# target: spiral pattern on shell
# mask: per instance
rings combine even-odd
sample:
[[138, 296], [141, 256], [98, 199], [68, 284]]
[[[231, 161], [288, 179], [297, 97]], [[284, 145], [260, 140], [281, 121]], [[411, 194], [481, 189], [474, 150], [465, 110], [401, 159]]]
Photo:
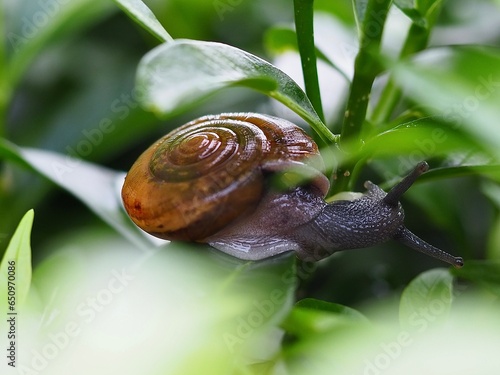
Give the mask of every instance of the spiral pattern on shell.
[[151, 234], [164, 239], [198, 241], [215, 233], [237, 218], [254, 210], [266, 188], [265, 183], [266, 173], [282, 170], [291, 165], [306, 165], [310, 160], [318, 163], [319, 154], [317, 144], [300, 128], [288, 121], [270, 116], [250, 113], [227, 113], [218, 115], [207, 116], [194, 120], [164, 136], [142, 154], [128, 173], [122, 191], [122, 196], [127, 213], [139, 227]]

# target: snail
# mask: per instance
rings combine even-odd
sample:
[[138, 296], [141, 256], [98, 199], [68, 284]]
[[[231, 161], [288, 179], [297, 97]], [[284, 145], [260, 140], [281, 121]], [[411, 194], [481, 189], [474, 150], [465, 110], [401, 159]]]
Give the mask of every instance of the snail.
[[[317, 261], [341, 250], [369, 247], [393, 239], [407, 246], [457, 267], [464, 265], [462, 258], [453, 256], [423, 241], [404, 226], [404, 212], [399, 200], [403, 194], [428, 167], [427, 162], [421, 162], [398, 184], [387, 193], [369, 181], [365, 182], [366, 193], [351, 193], [348, 198], [327, 203], [324, 198], [329, 188], [329, 181], [322, 172], [323, 164], [317, 145], [300, 127], [286, 120], [266, 115], [251, 113], [224, 113], [198, 118], [164, 136], [144, 152], [133, 165], [127, 175], [122, 190], [122, 197], [125, 209], [134, 223], [143, 230], [161, 239], [201, 242], [241, 259], [260, 260], [288, 251], [294, 251], [298, 258], [308, 261]], [[287, 176], [287, 172], [307, 176], [306, 182], [283, 190], [272, 187], [273, 176]]]

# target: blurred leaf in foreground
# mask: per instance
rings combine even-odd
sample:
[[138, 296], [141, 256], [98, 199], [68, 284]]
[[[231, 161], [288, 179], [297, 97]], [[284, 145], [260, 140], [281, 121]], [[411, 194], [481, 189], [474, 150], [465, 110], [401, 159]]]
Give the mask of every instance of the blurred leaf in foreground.
[[411, 282], [405, 289], [401, 297], [399, 314], [401, 326], [410, 331], [423, 331], [430, 325], [445, 322], [451, 307], [452, 295], [452, 286], [453, 278], [449, 271], [445, 269], [434, 269], [421, 274]]
[[137, 374], [184, 374], [248, 372], [247, 364], [269, 362], [279, 349], [282, 333], [276, 327], [291, 308], [295, 290], [294, 257], [289, 255], [262, 262], [243, 262], [211, 250], [204, 246], [187, 246], [172, 244], [146, 252], [139, 251], [123, 239], [116, 236], [90, 236], [88, 232], [80, 243], [70, 241], [40, 265], [34, 275], [34, 287], [41, 301], [40, 311], [31, 311], [32, 320], [38, 320], [40, 329], [25, 337], [20, 367], [25, 371], [42, 369], [55, 375], [68, 373], [69, 368], [73, 374], [104, 373]]
[[[34, 211], [30, 210], [23, 217], [10, 241], [6, 251], [0, 264], [0, 311], [5, 312], [9, 311], [8, 296], [15, 296], [15, 310], [21, 308], [24, 303], [30, 288], [32, 271], [30, 237], [34, 216]], [[12, 289], [14, 293], [7, 293]], [[14, 289], [7, 287], [12, 285]]]
[[394, 77], [398, 84], [415, 100], [432, 109], [433, 113], [439, 116], [455, 129], [461, 129], [474, 137], [477, 143], [483, 143], [491, 153], [499, 157], [500, 134], [497, 130], [497, 122], [500, 115], [500, 110], [498, 104], [500, 100], [500, 49], [492, 47], [476, 46], [454, 46], [432, 49], [419, 54], [418, 58], [398, 64], [394, 67]]

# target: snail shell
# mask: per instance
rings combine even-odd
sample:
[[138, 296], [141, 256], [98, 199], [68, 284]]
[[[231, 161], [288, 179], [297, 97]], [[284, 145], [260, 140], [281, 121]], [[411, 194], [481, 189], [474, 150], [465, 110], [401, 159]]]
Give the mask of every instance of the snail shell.
[[325, 196], [329, 186], [328, 181], [321, 172], [323, 165], [316, 143], [300, 128], [286, 120], [260, 114], [244, 113], [225, 113], [219, 115], [207, 116], [194, 120], [164, 136], [143, 153], [128, 172], [122, 192], [123, 201], [127, 212], [136, 225], [156, 237], [171, 240], [201, 241], [219, 231], [237, 218], [247, 216], [256, 208], [266, 191], [266, 177], [269, 173], [297, 168], [312, 176], [312, 184]]

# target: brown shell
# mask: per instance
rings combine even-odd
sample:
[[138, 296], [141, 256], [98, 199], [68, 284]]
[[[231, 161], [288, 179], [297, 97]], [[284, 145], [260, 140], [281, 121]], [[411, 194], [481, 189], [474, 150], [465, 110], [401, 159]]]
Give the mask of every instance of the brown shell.
[[324, 196], [329, 186], [321, 172], [322, 164], [316, 144], [302, 129], [288, 121], [270, 116], [250, 113], [224, 113], [224, 114], [201, 117], [171, 132], [159, 140], [143, 153], [129, 171], [122, 189], [122, 197], [126, 210], [136, 225], [153, 235], [164, 239], [198, 241], [216, 233], [239, 216], [247, 214], [255, 209], [265, 190], [265, 172], [283, 170], [291, 166], [301, 166], [319, 175], [313, 182]]

